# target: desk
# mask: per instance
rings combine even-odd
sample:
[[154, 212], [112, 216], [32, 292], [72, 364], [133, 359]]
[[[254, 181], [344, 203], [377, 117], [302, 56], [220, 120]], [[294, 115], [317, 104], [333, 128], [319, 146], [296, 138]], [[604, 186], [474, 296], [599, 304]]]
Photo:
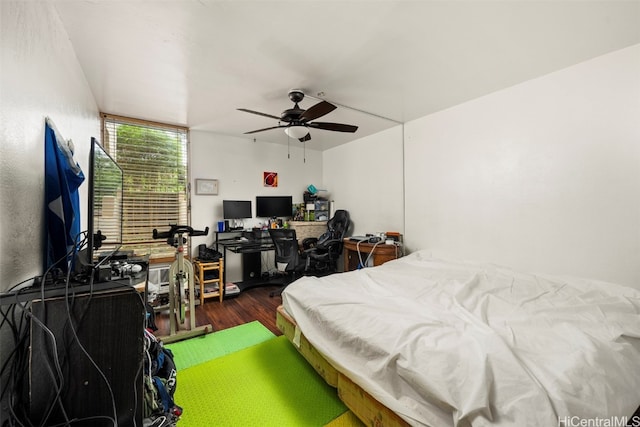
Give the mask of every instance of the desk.
[[[274, 250], [273, 242], [270, 238], [266, 239], [258, 239], [243, 241], [234, 239], [220, 240], [216, 244], [223, 247], [223, 258], [227, 260], [227, 250], [233, 253], [242, 255], [243, 281], [236, 284], [242, 291], [250, 287], [269, 284], [273, 284], [268, 280], [262, 280], [261, 261], [261, 252]], [[223, 271], [223, 282], [226, 283], [226, 268]]]
[[358, 254], [359, 250], [363, 263], [372, 251], [373, 266], [377, 266], [394, 259], [399, 258], [402, 254], [402, 249], [395, 245], [389, 245], [382, 243], [377, 244], [361, 242], [359, 243], [348, 238], [345, 238], [343, 242], [344, 268], [344, 272], [349, 271], [356, 270], [360, 261]]
[[[230, 241], [234, 241], [236, 237], [245, 236], [245, 233], [249, 233], [249, 230], [245, 230], [241, 229], [242, 230], [214, 231], [215, 237], [215, 250], [220, 251], [219, 247], [221, 243], [219, 242]], [[226, 236], [227, 237], [221, 237]]]

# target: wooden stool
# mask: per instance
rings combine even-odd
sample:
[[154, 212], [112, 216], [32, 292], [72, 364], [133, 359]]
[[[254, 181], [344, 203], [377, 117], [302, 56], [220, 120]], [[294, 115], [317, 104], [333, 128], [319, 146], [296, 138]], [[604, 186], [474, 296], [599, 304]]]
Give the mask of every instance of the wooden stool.
[[[219, 261], [209, 261], [196, 259], [193, 263], [195, 271], [195, 282], [199, 285], [200, 293], [200, 305], [203, 305], [205, 298], [219, 297], [220, 302], [222, 302], [224, 294], [223, 271], [224, 260], [220, 257]], [[205, 293], [205, 285], [218, 283], [218, 289], [217, 291]], [[218, 270], [218, 277], [211, 279], [205, 279], [205, 272], [213, 271]]]

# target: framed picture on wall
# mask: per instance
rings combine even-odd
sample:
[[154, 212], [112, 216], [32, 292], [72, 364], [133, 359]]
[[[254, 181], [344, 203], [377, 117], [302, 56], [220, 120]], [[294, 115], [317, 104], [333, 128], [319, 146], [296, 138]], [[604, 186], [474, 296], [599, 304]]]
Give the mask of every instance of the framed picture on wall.
[[195, 193], [199, 195], [218, 195], [218, 180], [213, 179], [195, 179]]
[[277, 172], [263, 172], [263, 179], [264, 187], [277, 187], [278, 185], [278, 176]]

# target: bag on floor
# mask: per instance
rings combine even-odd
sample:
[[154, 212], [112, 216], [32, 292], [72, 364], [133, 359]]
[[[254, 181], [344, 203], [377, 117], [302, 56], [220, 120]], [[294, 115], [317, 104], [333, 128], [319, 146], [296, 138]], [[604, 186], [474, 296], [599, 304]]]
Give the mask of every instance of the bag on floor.
[[160, 417], [164, 417], [171, 421], [171, 425], [176, 423], [182, 413], [182, 408], [175, 404], [173, 397], [177, 386], [177, 372], [173, 357], [173, 353], [167, 348], [151, 334], [145, 332], [146, 340], [148, 344], [145, 364], [144, 387], [144, 404], [145, 408], [144, 415], [145, 419], [153, 420]]

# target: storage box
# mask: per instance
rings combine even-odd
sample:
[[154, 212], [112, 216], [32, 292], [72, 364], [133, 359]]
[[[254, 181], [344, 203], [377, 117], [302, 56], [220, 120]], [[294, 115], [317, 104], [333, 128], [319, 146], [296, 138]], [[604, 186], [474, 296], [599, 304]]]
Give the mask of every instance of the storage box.
[[227, 298], [231, 298], [236, 296], [239, 295], [240, 291], [239, 287], [236, 284], [229, 282], [225, 284], [225, 288], [224, 297]]

